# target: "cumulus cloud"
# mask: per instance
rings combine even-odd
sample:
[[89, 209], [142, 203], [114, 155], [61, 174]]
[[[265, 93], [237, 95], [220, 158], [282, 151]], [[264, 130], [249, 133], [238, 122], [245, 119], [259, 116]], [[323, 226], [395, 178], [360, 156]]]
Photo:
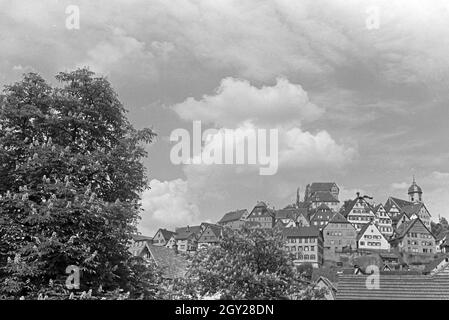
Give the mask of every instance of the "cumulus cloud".
[[294, 128], [280, 133], [280, 155], [279, 153], [280, 165], [288, 167], [313, 167], [317, 168], [321, 166], [338, 168], [355, 160], [358, 154], [355, 148], [348, 146], [340, 145], [325, 131], [320, 131], [314, 135], [309, 132], [305, 132], [298, 128]]
[[143, 233], [152, 235], [159, 227], [165, 227], [173, 229], [177, 227], [189, 224], [191, 225], [198, 222], [200, 212], [198, 206], [192, 202], [192, 196], [189, 191], [188, 182], [181, 179], [177, 179], [168, 181], [160, 181], [154, 178], [150, 183], [150, 189], [144, 192], [142, 199], [142, 204], [144, 211], [140, 225], [140, 229]]
[[[319, 119], [325, 110], [310, 102], [306, 93], [300, 85], [292, 84], [286, 79], [281, 78], [272, 86], [255, 87], [247, 81], [227, 77], [221, 83], [214, 95], [205, 95], [199, 99], [190, 98], [171, 107], [183, 120], [201, 120], [207, 123], [215, 124], [219, 128], [203, 143], [200, 155], [193, 155], [192, 164], [184, 165], [183, 170], [189, 184], [189, 188], [201, 204], [211, 209], [208, 213], [219, 219], [219, 213], [215, 212], [217, 205], [226, 206], [230, 199], [241, 198], [242, 193], [248, 196], [244, 203], [255, 202], [263, 194], [271, 195], [269, 199], [280, 206], [285, 206], [285, 201], [291, 202], [291, 195], [299, 184], [289, 178], [305, 170], [318, 169], [340, 168], [355, 160], [358, 154], [356, 147], [339, 144], [326, 130], [319, 130], [315, 133], [303, 130], [300, 125]], [[258, 152], [259, 148], [251, 149], [245, 136], [253, 132], [258, 140], [257, 129], [268, 129], [265, 133], [267, 144], [266, 163], [261, 163]], [[219, 157], [223, 164], [196, 162], [196, 159], [214, 157], [217, 150], [223, 151]], [[260, 174], [262, 168], [273, 168], [273, 161], [277, 170], [266, 180]], [[277, 149], [271, 149], [270, 130], [275, 130], [277, 134]], [[237, 150], [245, 150], [245, 164], [236, 164]], [[229, 150], [234, 154], [232, 164], [224, 164]], [[251, 150], [255, 153], [252, 164], [248, 161]], [[273, 154], [277, 150], [278, 154]]]
[[[211, 150], [220, 149], [227, 149], [224, 143], [225, 129], [236, 128], [232, 133], [234, 143], [228, 148], [233, 148], [235, 154], [236, 150], [248, 148], [247, 142], [243, 137], [250, 131], [255, 132], [259, 129], [275, 130], [278, 137], [276, 150], [279, 154], [276, 160], [281, 166], [288, 168], [297, 168], [326, 166], [331, 167], [340, 167], [354, 160], [357, 155], [356, 148], [338, 144], [327, 131], [322, 130], [315, 134], [303, 130], [299, 127], [303, 121], [314, 121], [323, 114], [324, 110], [313, 104], [309, 100], [306, 93], [300, 85], [291, 84], [287, 79], [278, 79], [276, 85], [257, 88], [246, 81], [230, 78], [225, 78], [221, 83], [215, 95], [208, 95], [199, 100], [189, 98], [182, 102], [171, 107], [183, 120], [200, 120], [225, 127], [216, 133], [210, 135], [210, 139], [204, 143], [202, 157]], [[268, 130], [265, 136], [268, 142]]]
[[250, 122], [258, 126], [272, 126], [299, 125], [301, 120], [310, 121], [314, 120], [321, 116], [324, 110], [318, 107], [310, 102], [307, 94], [300, 85], [291, 83], [286, 79], [282, 78], [278, 78], [274, 86], [263, 86], [260, 88], [253, 86], [247, 81], [230, 77], [222, 80], [214, 95], [204, 95], [199, 101], [191, 97], [180, 103], [173, 106], [173, 110], [182, 118], [186, 120], [201, 120], [207, 122], [213, 123], [220, 126], [229, 127], [239, 126], [245, 122]]

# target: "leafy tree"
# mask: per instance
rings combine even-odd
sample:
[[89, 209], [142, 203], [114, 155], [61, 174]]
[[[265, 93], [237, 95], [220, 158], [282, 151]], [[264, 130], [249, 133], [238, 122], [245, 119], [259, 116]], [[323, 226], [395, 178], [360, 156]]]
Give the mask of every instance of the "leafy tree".
[[439, 222], [445, 230], [449, 229], [449, 224], [446, 218], [442, 217], [440, 217]]
[[278, 233], [273, 230], [251, 229], [244, 228], [240, 231], [225, 229], [222, 240], [218, 246], [211, 247], [198, 251], [193, 260], [192, 265], [189, 271], [190, 277], [184, 288], [189, 288], [183, 291], [191, 298], [217, 295], [225, 299], [286, 299], [321, 298], [324, 293], [313, 290], [308, 284], [295, 270], [291, 256], [284, 250], [284, 242]]
[[438, 236], [443, 233], [448, 231], [449, 229], [449, 224], [445, 217], [440, 217], [439, 222], [437, 223], [433, 223], [435, 222], [431, 221], [431, 232], [436, 236]]
[[310, 280], [312, 279], [313, 269], [313, 265], [310, 263], [303, 263], [296, 267], [298, 273], [304, 278], [308, 280]]
[[147, 179], [142, 159], [147, 155], [143, 144], [151, 142], [155, 135], [151, 129], [135, 130], [126, 118], [126, 112], [108, 81], [102, 77], [97, 77], [87, 69], [79, 69], [72, 72], [61, 72], [56, 77], [62, 86], [54, 88], [49, 85], [39, 75], [32, 73], [25, 75], [22, 81], [5, 87], [0, 113], [0, 294], [15, 297], [24, 296], [35, 297], [55, 283], [62, 282], [66, 278], [65, 270], [68, 265], [80, 266], [81, 272], [81, 285], [85, 290], [102, 287], [106, 290], [122, 289], [142, 293], [134, 272], [136, 262], [131, 262], [127, 247], [131, 234], [135, 232], [140, 210], [139, 195], [147, 186]]

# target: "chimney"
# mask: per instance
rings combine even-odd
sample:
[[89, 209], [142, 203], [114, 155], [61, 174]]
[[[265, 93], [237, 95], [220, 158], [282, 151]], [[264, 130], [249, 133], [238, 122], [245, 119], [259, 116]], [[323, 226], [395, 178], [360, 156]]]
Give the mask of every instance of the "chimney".
[[190, 232], [190, 229], [188, 224], [187, 227], [186, 232]]
[[357, 198], [357, 199], [360, 198], [360, 192], [356, 192]]

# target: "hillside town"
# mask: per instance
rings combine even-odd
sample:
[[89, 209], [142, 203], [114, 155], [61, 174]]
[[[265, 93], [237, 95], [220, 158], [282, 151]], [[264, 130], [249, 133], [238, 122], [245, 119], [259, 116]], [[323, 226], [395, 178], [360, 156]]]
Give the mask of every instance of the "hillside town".
[[[240, 209], [226, 213], [215, 224], [206, 222], [193, 226], [183, 226], [171, 231], [160, 227], [153, 236], [134, 235], [130, 250], [133, 255], [152, 259], [158, 264], [166, 268], [167, 276], [174, 278], [183, 276], [188, 263], [183, 257], [193, 254], [202, 248], [219, 244], [224, 228], [235, 230], [243, 228], [256, 229], [276, 229], [285, 243], [285, 250], [292, 255], [295, 266], [311, 266], [311, 280], [319, 287], [325, 287], [329, 290], [326, 299], [384, 299], [388, 298], [405, 299], [435, 299], [448, 298], [449, 260], [448, 256], [449, 232], [447, 228], [432, 231], [432, 216], [425, 204], [422, 189], [414, 179], [407, 191], [407, 200], [390, 196], [384, 203], [376, 203], [372, 197], [358, 193], [354, 195], [354, 199], [342, 201], [339, 197], [340, 190], [336, 182], [316, 182], [308, 184], [302, 197], [297, 189], [296, 202], [278, 210], [263, 201], [258, 201], [252, 209]], [[368, 277], [375, 271], [379, 274], [380, 284], [378, 290], [371, 290], [365, 286]], [[417, 282], [420, 282], [419, 290], [415, 290]], [[440, 222], [448, 222], [443, 218]]]

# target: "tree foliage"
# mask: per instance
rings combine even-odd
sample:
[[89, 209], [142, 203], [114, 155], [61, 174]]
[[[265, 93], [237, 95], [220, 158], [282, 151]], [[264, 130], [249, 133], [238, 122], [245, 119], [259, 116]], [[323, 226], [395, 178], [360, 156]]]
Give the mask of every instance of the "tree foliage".
[[435, 222], [431, 221], [431, 232], [432, 232], [434, 236], [438, 237], [439, 235], [449, 231], [449, 224], [445, 217], [440, 217], [439, 222], [437, 223], [433, 223]]
[[151, 129], [136, 130], [126, 119], [126, 111], [107, 80], [86, 69], [60, 73], [55, 77], [60, 82], [60, 87], [51, 87], [39, 75], [32, 73], [24, 75], [23, 80], [5, 88], [0, 113], [0, 294], [13, 297], [26, 296], [34, 297], [66, 278], [65, 269], [69, 264], [81, 267], [81, 286], [86, 290], [101, 287], [107, 290], [141, 290], [135, 275], [136, 262], [131, 263], [127, 247], [131, 234], [135, 232], [140, 210], [139, 195], [147, 186], [146, 170], [141, 160], [147, 155], [143, 144], [151, 142], [155, 135]]
[[300, 274], [296, 272], [291, 257], [284, 249], [284, 242], [277, 231], [273, 230], [249, 229], [244, 228], [240, 231], [225, 229], [222, 240], [218, 246], [211, 247], [198, 251], [193, 260], [189, 273], [189, 280], [185, 286], [188, 290], [183, 291], [190, 297], [219, 296], [223, 299], [288, 299], [319, 298], [323, 296], [323, 292], [319, 292], [312, 289], [308, 281], [302, 278]]

